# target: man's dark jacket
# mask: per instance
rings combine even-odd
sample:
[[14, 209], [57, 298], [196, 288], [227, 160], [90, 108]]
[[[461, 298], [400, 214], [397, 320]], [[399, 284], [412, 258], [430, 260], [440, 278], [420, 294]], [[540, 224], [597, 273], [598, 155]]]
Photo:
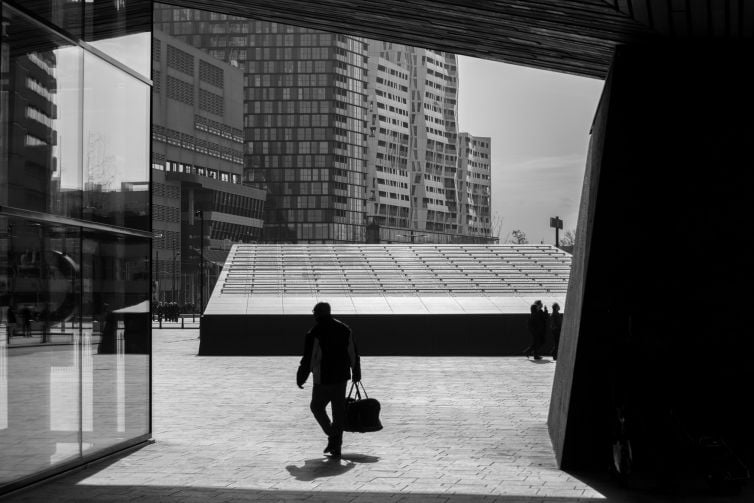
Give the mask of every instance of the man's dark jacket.
[[353, 369], [353, 380], [358, 382], [361, 378], [360, 360], [350, 328], [338, 320], [331, 317], [326, 317], [318, 320], [314, 327], [306, 334], [304, 351], [297, 374], [297, 382], [300, 386], [306, 381], [310, 371], [314, 376], [314, 384], [333, 384], [351, 379], [351, 369]]

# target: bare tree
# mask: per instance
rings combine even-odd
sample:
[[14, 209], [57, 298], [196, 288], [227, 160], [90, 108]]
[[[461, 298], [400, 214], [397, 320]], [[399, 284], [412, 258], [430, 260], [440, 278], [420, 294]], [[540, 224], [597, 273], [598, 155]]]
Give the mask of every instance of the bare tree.
[[525, 233], [521, 229], [517, 229], [512, 231], [512, 237], [509, 242], [515, 244], [527, 244], [528, 240]]
[[500, 238], [500, 234], [502, 227], [504, 217], [497, 214], [493, 216], [491, 228], [493, 238], [494, 237]]
[[565, 231], [563, 235], [560, 239], [559, 245], [561, 249], [570, 253], [573, 253], [573, 248], [574, 250], [576, 236], [575, 233], [575, 229], [570, 229]]

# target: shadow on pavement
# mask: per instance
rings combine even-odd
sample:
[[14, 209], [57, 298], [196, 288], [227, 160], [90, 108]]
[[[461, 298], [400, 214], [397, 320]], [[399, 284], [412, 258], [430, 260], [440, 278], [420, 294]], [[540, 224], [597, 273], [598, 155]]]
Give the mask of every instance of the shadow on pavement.
[[325, 477], [330, 477], [340, 475], [349, 471], [358, 463], [371, 463], [378, 462], [379, 457], [361, 454], [343, 454], [340, 459], [324, 456], [321, 458], [305, 460], [302, 467], [291, 465], [286, 466], [287, 471], [298, 480], [303, 481], [311, 481], [318, 478]]
[[335, 476], [343, 474], [354, 468], [355, 463], [335, 458], [327, 457], [305, 460], [304, 466], [300, 467], [293, 465], [286, 466], [286, 470], [299, 481], [311, 481], [318, 478]]
[[31, 502], [52, 501], [66, 503], [72, 502], [81, 503], [95, 502], [158, 501], [162, 503], [185, 502], [263, 501], [267, 503], [275, 503], [305, 501], [309, 503], [336, 503], [340, 502], [359, 503], [467, 503], [486, 502], [507, 503], [575, 503], [604, 502], [604, 499], [558, 497], [509, 495], [457, 494], [424, 492], [420, 493], [352, 491], [345, 492], [325, 491], [320, 492], [308, 490], [299, 491], [242, 489], [211, 487], [149, 486], [75, 486], [43, 494], [38, 490], [28, 498], [21, 494], [8, 500], [15, 502]]
[[[369, 491], [368, 482], [358, 491], [333, 491], [248, 489], [211, 486], [150, 485], [89, 485], [82, 481], [128, 455], [124, 454], [114, 456], [91, 466], [33, 486], [0, 498], [4, 502], [32, 503], [53, 501], [63, 503], [157, 501], [166, 503], [243, 501], [286, 502], [305, 501], [311, 503], [347, 502], [352, 503], [468, 503], [485, 502], [508, 503], [635, 503], [661, 503], [669, 501], [683, 503], [726, 503], [754, 501], [754, 487], [747, 485], [739, 495], [721, 496], [708, 493], [690, 493], [662, 494], [652, 490], [622, 487], [608, 474], [568, 473], [599, 493], [600, 497], [576, 497], [509, 494], [481, 494], [434, 492]], [[311, 481], [321, 477], [337, 476], [348, 471], [360, 463], [379, 463], [380, 457], [355, 453], [345, 453], [340, 460], [324, 458], [306, 460], [303, 467], [287, 466], [288, 471], [300, 481]]]
[[616, 478], [608, 473], [598, 473], [594, 472], [586, 473], [570, 471], [566, 471], [569, 475], [587, 485], [604, 496], [606, 502], [615, 503], [631, 503], [635, 502], [648, 503], [663, 503], [668, 501], [682, 503], [725, 503], [750, 502], [754, 501], [754, 486], [746, 484], [739, 491], [728, 493], [715, 492], [699, 481], [687, 479], [679, 481], [675, 485], [660, 482], [650, 478], [635, 479], [630, 485], [619, 483]]

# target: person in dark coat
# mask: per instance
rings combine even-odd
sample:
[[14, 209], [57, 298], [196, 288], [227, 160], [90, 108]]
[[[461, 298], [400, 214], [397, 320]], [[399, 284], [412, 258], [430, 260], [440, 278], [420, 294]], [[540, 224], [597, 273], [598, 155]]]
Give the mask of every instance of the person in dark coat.
[[24, 306], [21, 310], [20, 313], [22, 320], [22, 325], [24, 337], [32, 337], [31, 333], [31, 329], [32, 313], [28, 306]]
[[552, 356], [553, 360], [557, 360], [559, 346], [559, 342], [562, 325], [563, 315], [560, 311], [560, 307], [557, 302], [552, 304], [552, 313], [550, 317], [550, 321], [551, 331], [553, 338], [554, 343], [552, 352]]
[[7, 312], [7, 339], [10, 343], [10, 338], [14, 336], [15, 334], [17, 320], [15, 310], [13, 306], [9, 306]]
[[528, 327], [531, 338], [531, 345], [524, 351], [527, 357], [531, 356], [536, 360], [541, 360], [540, 349], [545, 340], [547, 324], [547, 314], [542, 310], [542, 301], [538, 300], [530, 306], [530, 316], [528, 322]]
[[[306, 335], [304, 350], [297, 373], [297, 384], [301, 389], [311, 373], [313, 374], [313, 387], [310, 408], [315, 418], [328, 438], [328, 443], [324, 451], [334, 457], [341, 457], [342, 437], [346, 411], [346, 385], [349, 378], [358, 383], [361, 379], [360, 359], [349, 327], [331, 316], [331, 308], [328, 303], [320, 302], [314, 306], [313, 312], [316, 323]], [[331, 404], [332, 422], [327, 414], [326, 405]]]

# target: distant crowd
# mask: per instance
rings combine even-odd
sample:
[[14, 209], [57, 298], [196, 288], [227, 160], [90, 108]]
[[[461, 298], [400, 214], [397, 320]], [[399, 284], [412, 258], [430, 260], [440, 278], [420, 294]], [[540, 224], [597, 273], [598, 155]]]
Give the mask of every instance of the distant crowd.
[[169, 321], [178, 322], [180, 318], [181, 313], [192, 313], [195, 307], [190, 303], [184, 304], [180, 304], [176, 302], [154, 302], [152, 306], [152, 311], [153, 315], [157, 321]]

